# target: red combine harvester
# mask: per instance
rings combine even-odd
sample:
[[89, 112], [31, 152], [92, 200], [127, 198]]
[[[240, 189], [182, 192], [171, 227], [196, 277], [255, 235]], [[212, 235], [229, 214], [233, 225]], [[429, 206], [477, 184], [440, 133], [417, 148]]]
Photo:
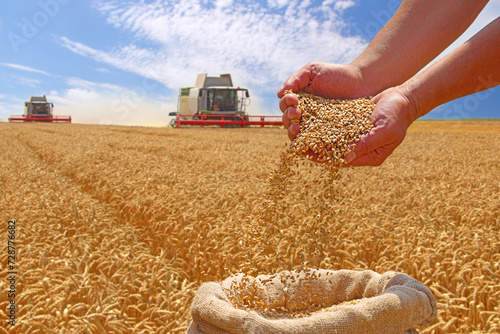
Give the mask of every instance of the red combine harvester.
[[45, 95], [41, 96], [43, 97], [31, 96], [29, 102], [25, 102], [25, 108], [24, 115], [14, 116], [9, 116], [9, 122], [66, 122], [71, 123], [71, 116], [53, 116], [53, 109], [54, 105], [48, 102]]
[[195, 86], [182, 88], [179, 90], [178, 111], [168, 114], [176, 117], [170, 122], [170, 126], [178, 128], [182, 126], [201, 126], [239, 127], [258, 126], [262, 127], [269, 126], [283, 126], [281, 116], [271, 115], [247, 115], [246, 108], [250, 102], [248, 89], [233, 86], [232, 80], [230, 74], [223, 74], [218, 77], [208, 77], [206, 73], [198, 75]]

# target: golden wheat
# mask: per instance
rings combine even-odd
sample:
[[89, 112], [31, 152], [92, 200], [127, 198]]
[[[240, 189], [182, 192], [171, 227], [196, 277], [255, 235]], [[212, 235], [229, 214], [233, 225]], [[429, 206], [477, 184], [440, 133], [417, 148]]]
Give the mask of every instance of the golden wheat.
[[[119, 333], [184, 333], [190, 320], [189, 308], [197, 288], [202, 282], [222, 280], [234, 273], [243, 272], [248, 254], [244, 242], [265, 192], [270, 171], [274, 170], [285, 142], [285, 131], [277, 129], [185, 129], [175, 130], [127, 127], [48, 124], [0, 124], [0, 209], [4, 227], [7, 219], [16, 218], [18, 223], [18, 276], [16, 301], [20, 305], [16, 327], [1, 324], [0, 332], [15, 333], [43, 332], [56, 333], [112, 332]], [[298, 183], [292, 183], [293, 190], [282, 198], [286, 211], [277, 213], [275, 225], [269, 226], [276, 247], [271, 256], [262, 255], [257, 266], [247, 270], [262, 273], [285, 270], [289, 265], [328, 269], [370, 269], [377, 272], [396, 271], [410, 275], [430, 288], [438, 301], [438, 319], [436, 323], [421, 329], [422, 333], [500, 332], [500, 149], [497, 144], [500, 122], [416, 122], [404, 142], [381, 167], [346, 169], [330, 190], [322, 186], [322, 172], [299, 164], [297, 175], [307, 175], [314, 188], [309, 191]], [[1, 261], [0, 316], [4, 319], [7, 303], [6, 261]], [[290, 196], [298, 192], [302, 198]]]

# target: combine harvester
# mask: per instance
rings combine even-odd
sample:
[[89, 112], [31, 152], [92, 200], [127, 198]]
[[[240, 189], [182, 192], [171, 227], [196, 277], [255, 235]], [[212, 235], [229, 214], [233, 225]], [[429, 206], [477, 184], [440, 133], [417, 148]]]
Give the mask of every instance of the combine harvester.
[[272, 126], [282, 126], [282, 116], [247, 115], [245, 110], [250, 102], [248, 89], [233, 86], [232, 80], [230, 74], [223, 74], [218, 77], [208, 77], [206, 73], [198, 75], [195, 86], [191, 87], [181, 88], [179, 92], [178, 111], [168, 114], [176, 117], [170, 122], [170, 126], [178, 128], [182, 126], [198, 126], [202, 127], [211, 125], [223, 127]]
[[9, 116], [9, 122], [66, 122], [71, 123], [71, 116], [53, 116], [53, 110], [54, 104], [48, 102], [45, 95], [41, 96], [43, 97], [31, 96], [29, 102], [25, 102], [25, 108], [24, 115], [16, 116]]

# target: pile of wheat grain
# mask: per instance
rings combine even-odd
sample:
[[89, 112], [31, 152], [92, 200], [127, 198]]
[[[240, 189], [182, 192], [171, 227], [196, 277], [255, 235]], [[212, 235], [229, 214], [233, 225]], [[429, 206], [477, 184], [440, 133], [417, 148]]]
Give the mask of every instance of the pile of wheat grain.
[[[247, 255], [243, 233], [250, 233], [248, 223], [259, 209], [268, 178], [284, 148], [286, 134], [281, 129], [162, 129], [64, 124], [0, 124], [0, 210], [6, 234], [7, 219], [16, 218], [18, 223], [18, 321], [16, 328], [0, 325], [0, 332], [25, 333], [40, 331], [51, 333], [107, 332], [124, 333], [184, 333], [190, 320], [189, 307], [201, 282], [221, 280], [244, 269]], [[438, 318], [436, 323], [422, 329], [422, 333], [498, 332], [500, 327], [500, 147], [494, 145], [500, 132], [500, 122], [417, 122], [410, 130], [405, 141], [381, 167], [345, 169], [328, 197], [320, 183], [308, 193], [299, 183], [290, 185], [303, 199], [284, 196], [288, 214], [277, 215], [272, 235], [276, 249], [271, 257], [261, 256], [257, 271], [282, 270], [291, 265], [333, 270], [346, 269], [370, 269], [377, 272], [396, 271], [406, 273], [429, 287], [438, 301]], [[0, 317], [4, 316], [8, 301], [6, 279], [0, 281]], [[321, 180], [321, 171], [300, 165], [296, 171], [310, 180]], [[6, 263], [1, 261], [1, 277], [5, 277]]]

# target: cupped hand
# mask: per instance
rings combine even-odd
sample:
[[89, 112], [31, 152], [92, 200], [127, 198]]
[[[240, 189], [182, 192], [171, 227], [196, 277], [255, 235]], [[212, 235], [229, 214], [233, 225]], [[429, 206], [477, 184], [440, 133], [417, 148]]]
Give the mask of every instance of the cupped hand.
[[371, 120], [373, 127], [369, 132], [361, 136], [351, 153], [344, 157], [348, 166], [377, 166], [381, 165], [403, 140], [406, 134], [408, 128], [416, 118], [415, 108], [403, 91], [399, 87], [390, 88], [375, 96], [372, 100], [376, 105], [371, 116]]
[[278, 97], [281, 99], [279, 105], [283, 115], [282, 119], [284, 126], [288, 131], [289, 138], [293, 140], [300, 130], [299, 124], [293, 124], [291, 120], [299, 120], [301, 115], [300, 111], [297, 107], [298, 99], [295, 94], [285, 94], [285, 91], [290, 90], [295, 93], [304, 90], [311, 94], [324, 97], [324, 98], [349, 99], [357, 98], [371, 95], [379, 92], [371, 92], [369, 88], [364, 87], [361, 72], [355, 67], [351, 65], [343, 65], [315, 62], [311, 62], [299, 70], [286, 80], [282, 87], [278, 92]]

